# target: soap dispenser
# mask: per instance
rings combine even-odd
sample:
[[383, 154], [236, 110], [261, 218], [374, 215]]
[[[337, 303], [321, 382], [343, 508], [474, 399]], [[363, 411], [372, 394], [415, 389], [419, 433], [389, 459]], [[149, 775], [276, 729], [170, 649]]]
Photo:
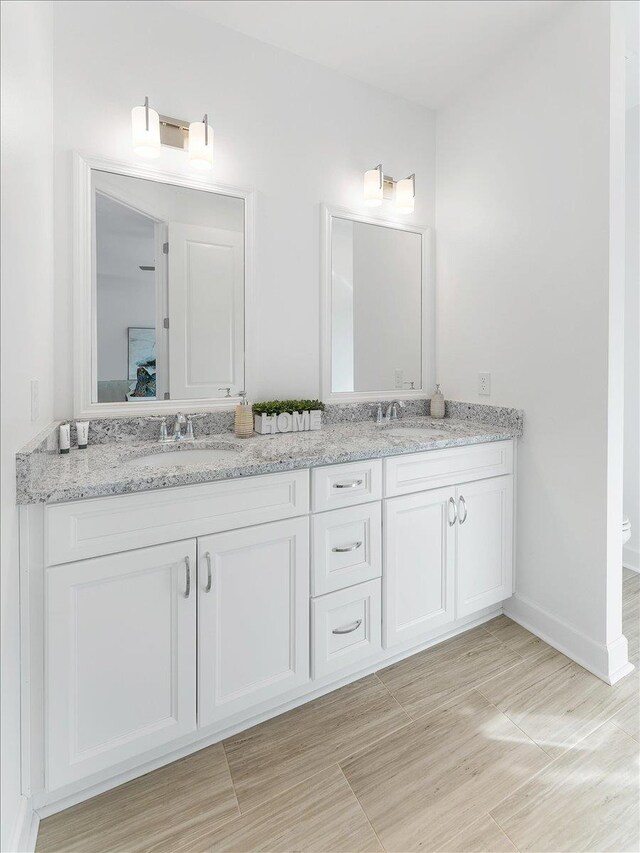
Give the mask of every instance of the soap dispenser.
[[436, 383], [436, 388], [431, 398], [430, 409], [431, 418], [442, 419], [445, 415], [445, 403], [444, 396], [440, 389], [440, 385]]
[[240, 391], [239, 394], [241, 400], [240, 404], [236, 406], [235, 412], [234, 431], [236, 436], [240, 438], [252, 437], [254, 431], [253, 420], [253, 411], [247, 400], [247, 396], [246, 391]]

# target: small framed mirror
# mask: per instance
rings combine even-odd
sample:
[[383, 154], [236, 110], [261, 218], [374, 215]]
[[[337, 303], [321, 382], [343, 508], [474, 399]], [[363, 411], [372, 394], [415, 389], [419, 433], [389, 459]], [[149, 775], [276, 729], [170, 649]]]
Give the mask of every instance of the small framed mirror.
[[246, 384], [245, 359], [249, 192], [217, 187], [201, 181], [77, 158], [77, 201], [76, 338], [75, 359], [77, 416], [148, 414], [232, 405]]
[[434, 382], [434, 316], [433, 295], [430, 283], [429, 230], [412, 225], [378, 219], [324, 206], [322, 210], [323, 222], [322, 321], [322, 387], [324, 400], [361, 400], [397, 397], [424, 397]]

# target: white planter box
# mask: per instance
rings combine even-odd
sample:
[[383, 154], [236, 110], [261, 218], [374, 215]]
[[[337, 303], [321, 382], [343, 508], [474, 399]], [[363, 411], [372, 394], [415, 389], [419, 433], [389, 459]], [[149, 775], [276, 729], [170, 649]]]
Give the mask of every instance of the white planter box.
[[321, 410], [309, 410], [301, 412], [287, 413], [276, 415], [254, 415], [255, 431], [259, 434], [271, 434], [315, 430], [321, 429]]

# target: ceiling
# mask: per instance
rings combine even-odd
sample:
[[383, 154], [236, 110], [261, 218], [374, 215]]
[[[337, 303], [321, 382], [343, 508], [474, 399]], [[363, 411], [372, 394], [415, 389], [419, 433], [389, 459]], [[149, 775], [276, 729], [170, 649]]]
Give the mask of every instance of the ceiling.
[[438, 108], [447, 104], [475, 78], [556, 14], [569, 0], [241, 0], [175, 0], [175, 6], [188, 7], [215, 22], [343, 73], [370, 85], [430, 108]]

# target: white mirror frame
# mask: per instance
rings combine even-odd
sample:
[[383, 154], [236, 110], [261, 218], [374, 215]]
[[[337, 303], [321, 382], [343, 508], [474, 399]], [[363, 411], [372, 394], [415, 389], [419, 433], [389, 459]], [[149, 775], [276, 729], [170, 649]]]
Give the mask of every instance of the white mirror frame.
[[[435, 299], [432, 270], [431, 229], [397, 221], [367, 216], [350, 210], [323, 204], [321, 208], [321, 332], [320, 385], [324, 402], [363, 402], [382, 399], [422, 399], [430, 395], [435, 383]], [[332, 364], [332, 330], [331, 326], [332, 308], [332, 270], [331, 255], [332, 221], [334, 217], [416, 233], [422, 236], [422, 331], [421, 351], [422, 387], [415, 389], [399, 389], [359, 392], [332, 392], [331, 368]]]
[[251, 356], [254, 339], [252, 302], [254, 226], [254, 194], [252, 190], [216, 184], [185, 175], [156, 170], [145, 165], [117, 162], [75, 153], [74, 158], [74, 308], [73, 312], [74, 336], [74, 417], [79, 418], [112, 417], [142, 417], [160, 414], [174, 414], [180, 411], [195, 412], [234, 407], [241, 399], [235, 396], [207, 400], [197, 399], [140, 401], [135, 403], [99, 403], [93, 401], [93, 380], [96, 351], [96, 318], [93, 267], [94, 226], [92, 212], [91, 171], [98, 170], [240, 198], [244, 200], [245, 221], [244, 260], [244, 315], [245, 319], [244, 352], [244, 387], [250, 388], [250, 366], [255, 363]]

